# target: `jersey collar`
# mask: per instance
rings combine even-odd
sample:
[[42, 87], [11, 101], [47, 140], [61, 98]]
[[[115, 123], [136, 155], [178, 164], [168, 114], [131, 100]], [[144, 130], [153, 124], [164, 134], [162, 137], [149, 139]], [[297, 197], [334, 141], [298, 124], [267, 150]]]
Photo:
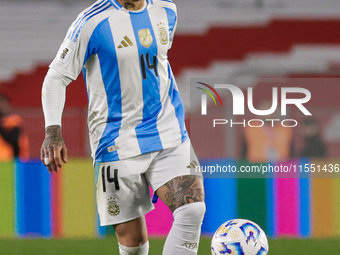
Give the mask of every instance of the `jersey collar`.
[[[116, 9], [118, 10], [122, 8], [123, 8], [121, 4], [116, 0], [109, 0]], [[152, 0], [146, 0], [147, 4], [153, 4], [154, 1]]]

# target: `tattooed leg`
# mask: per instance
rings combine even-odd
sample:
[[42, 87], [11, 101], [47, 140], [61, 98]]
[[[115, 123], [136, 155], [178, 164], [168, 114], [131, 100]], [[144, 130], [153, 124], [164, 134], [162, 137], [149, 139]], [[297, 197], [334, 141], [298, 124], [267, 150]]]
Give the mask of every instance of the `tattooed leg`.
[[205, 210], [204, 197], [203, 180], [201, 177], [188, 175], [186, 176], [182, 176], [175, 178], [168, 182], [157, 190], [157, 194], [162, 201], [168, 206], [173, 213], [174, 221], [171, 229], [165, 243], [163, 250], [163, 255], [171, 255], [175, 254], [182, 255], [192, 255], [197, 254], [198, 247], [200, 236], [201, 226]]
[[170, 209], [173, 212], [179, 207], [183, 205], [195, 202], [203, 202], [204, 198], [203, 179], [197, 176], [187, 175], [183, 176], [177, 177], [168, 182], [157, 190], [157, 195]]

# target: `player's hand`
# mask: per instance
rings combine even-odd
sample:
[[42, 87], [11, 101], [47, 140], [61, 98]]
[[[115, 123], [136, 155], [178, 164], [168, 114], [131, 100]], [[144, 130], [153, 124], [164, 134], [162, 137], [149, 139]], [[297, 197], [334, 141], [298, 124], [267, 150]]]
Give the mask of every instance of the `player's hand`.
[[51, 174], [53, 171], [58, 172], [62, 167], [63, 162], [67, 164], [67, 149], [63, 140], [61, 132], [61, 127], [57, 125], [46, 127], [45, 132], [45, 138], [42, 145], [41, 150], [41, 160]]

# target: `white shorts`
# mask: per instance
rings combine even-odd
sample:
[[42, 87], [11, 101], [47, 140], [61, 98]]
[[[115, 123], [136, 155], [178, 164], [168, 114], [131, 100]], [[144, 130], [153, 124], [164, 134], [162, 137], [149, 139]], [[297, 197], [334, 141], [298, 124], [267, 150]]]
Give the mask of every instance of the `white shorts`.
[[192, 171], [194, 167], [199, 166], [199, 162], [194, 152], [189, 139], [177, 147], [157, 151], [122, 160], [110, 162], [96, 162], [95, 166], [96, 176], [96, 191], [97, 205], [101, 226], [112, 225], [129, 221], [141, 217], [150, 211], [155, 208], [151, 201], [149, 186], [155, 191], [160, 187], [172, 179], [179, 176], [194, 174], [199, 176], [203, 176], [200, 172]]

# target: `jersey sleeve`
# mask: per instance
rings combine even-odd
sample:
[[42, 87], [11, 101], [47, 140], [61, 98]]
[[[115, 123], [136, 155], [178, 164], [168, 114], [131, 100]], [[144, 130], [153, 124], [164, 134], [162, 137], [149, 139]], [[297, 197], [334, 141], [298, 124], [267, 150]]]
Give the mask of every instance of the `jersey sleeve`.
[[170, 37], [169, 46], [169, 50], [172, 46], [172, 45], [174, 38], [175, 33], [177, 26], [177, 16], [176, 14], [176, 19], [174, 24], [174, 28], [173, 26], [172, 30], [170, 30]]
[[178, 20], [177, 13], [177, 8], [175, 4], [172, 1], [168, 0], [159, 0], [159, 4], [165, 9], [168, 21], [169, 33], [169, 49], [171, 48], [173, 41], [175, 32], [177, 25], [177, 18]]
[[82, 25], [80, 20], [82, 16], [78, 16], [78, 19], [72, 23], [58, 51], [56, 56], [50, 65], [50, 68], [73, 80], [77, 78], [82, 69], [88, 44], [92, 31], [91, 26], [87, 23]]

